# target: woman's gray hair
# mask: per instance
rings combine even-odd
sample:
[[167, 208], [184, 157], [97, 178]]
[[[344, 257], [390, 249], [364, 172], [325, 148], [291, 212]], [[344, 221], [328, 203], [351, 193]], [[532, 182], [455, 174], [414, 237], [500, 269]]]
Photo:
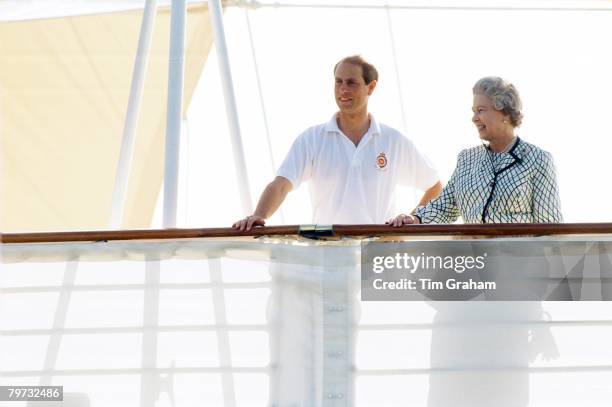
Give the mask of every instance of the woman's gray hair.
[[510, 117], [511, 124], [515, 127], [520, 126], [523, 117], [521, 100], [518, 92], [514, 85], [499, 77], [484, 77], [476, 82], [473, 88], [473, 94], [481, 93], [490, 99], [495, 109]]

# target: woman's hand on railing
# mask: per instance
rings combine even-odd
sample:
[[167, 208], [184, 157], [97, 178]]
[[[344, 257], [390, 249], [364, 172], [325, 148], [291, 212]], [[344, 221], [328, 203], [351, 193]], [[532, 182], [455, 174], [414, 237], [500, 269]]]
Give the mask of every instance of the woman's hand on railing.
[[401, 214], [393, 218], [390, 219], [385, 223], [394, 227], [400, 227], [407, 224], [418, 224], [420, 223], [420, 219], [416, 216], [412, 215]]
[[257, 226], [264, 226], [266, 221], [265, 218], [255, 215], [250, 215], [236, 222], [231, 226], [235, 229], [239, 229], [241, 231], [250, 231], [252, 227]]

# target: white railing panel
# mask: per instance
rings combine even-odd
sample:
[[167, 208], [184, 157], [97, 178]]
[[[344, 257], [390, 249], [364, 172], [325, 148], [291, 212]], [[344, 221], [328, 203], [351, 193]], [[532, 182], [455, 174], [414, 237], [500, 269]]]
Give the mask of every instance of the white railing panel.
[[[257, 241], [205, 240], [3, 245], [0, 323], [0, 364], [2, 385], [63, 384], [64, 391], [95, 406], [130, 406], [154, 403], [159, 406], [234, 405], [379, 406], [505, 405], [510, 399], [526, 406], [564, 405], [603, 406], [610, 401], [612, 372], [612, 302], [359, 302], [360, 240], [328, 242], [265, 238]], [[596, 265], [601, 253], [594, 251], [585, 260]]]

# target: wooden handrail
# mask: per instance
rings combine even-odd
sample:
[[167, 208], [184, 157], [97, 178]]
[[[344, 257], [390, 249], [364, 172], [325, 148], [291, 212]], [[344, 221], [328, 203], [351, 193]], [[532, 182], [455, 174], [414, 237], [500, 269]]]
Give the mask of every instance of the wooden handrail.
[[[588, 234], [612, 234], [612, 223], [565, 223], [563, 224], [491, 224], [409, 225], [399, 228], [383, 225], [333, 225], [331, 236], [336, 237], [382, 236], [441, 235], [474, 236], [508, 236]], [[230, 228], [167, 229], [134, 230], [50, 232], [28, 233], [8, 233], [0, 234], [0, 241], [5, 244], [22, 243], [38, 243], [61, 242], [126, 240], [155, 240], [178, 239], [245, 237], [300, 235], [303, 227], [296, 225], [282, 226], [258, 227], [248, 232], [243, 232]]]

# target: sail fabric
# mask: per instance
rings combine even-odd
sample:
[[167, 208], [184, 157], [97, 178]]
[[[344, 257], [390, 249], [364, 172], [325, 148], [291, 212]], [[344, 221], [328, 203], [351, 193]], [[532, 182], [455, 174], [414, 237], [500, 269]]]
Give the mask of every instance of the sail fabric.
[[[139, 10], [74, 15], [64, 17], [11, 21], [0, 23], [0, 193], [2, 200], [0, 207], [0, 227], [4, 232], [19, 231], [80, 230], [105, 229], [109, 220], [112, 197], [143, 11]], [[160, 6], [156, 16], [144, 86], [127, 193], [123, 228], [145, 228], [150, 226], [163, 177], [164, 147], [166, 118], [170, 8]], [[186, 18], [184, 105], [187, 109], [212, 44], [212, 30], [206, 6], [190, 6]]]

